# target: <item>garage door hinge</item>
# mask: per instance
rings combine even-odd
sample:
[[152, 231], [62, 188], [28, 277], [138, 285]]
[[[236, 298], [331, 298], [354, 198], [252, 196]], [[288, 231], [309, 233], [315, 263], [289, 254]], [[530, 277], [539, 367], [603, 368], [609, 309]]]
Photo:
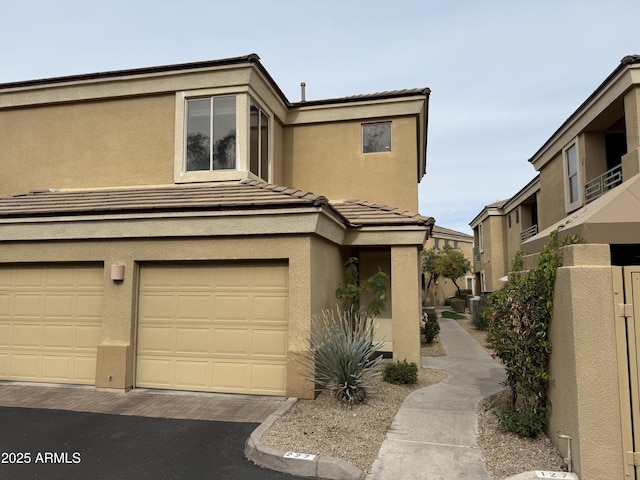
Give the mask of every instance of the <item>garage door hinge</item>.
[[623, 317], [631, 317], [633, 314], [633, 304], [618, 304], [618, 316]]
[[630, 451], [626, 452], [626, 463], [629, 465], [639, 466], [640, 464], [640, 452], [635, 452]]

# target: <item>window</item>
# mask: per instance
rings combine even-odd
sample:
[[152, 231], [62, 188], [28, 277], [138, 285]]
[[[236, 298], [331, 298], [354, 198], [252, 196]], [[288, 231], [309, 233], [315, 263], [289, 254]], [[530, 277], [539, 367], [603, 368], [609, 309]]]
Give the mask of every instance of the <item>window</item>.
[[516, 208], [515, 212], [516, 224], [519, 224], [520, 220], [519, 208], [520, 207]]
[[511, 228], [512, 226], [512, 220], [510, 212], [507, 217], [508, 223], [508, 228]]
[[187, 100], [186, 123], [186, 148], [185, 171], [207, 171], [236, 169], [236, 96], [215, 96]]
[[565, 204], [567, 212], [575, 209], [581, 206], [582, 202], [580, 188], [580, 178], [578, 149], [576, 141], [563, 150], [565, 179]]
[[384, 123], [366, 124], [362, 125], [362, 143], [363, 153], [391, 152], [391, 122], [386, 122]]
[[250, 131], [249, 136], [250, 146], [249, 150], [250, 160], [250, 170], [252, 173], [266, 181], [269, 181], [269, 118], [265, 112], [253, 102], [250, 102]]
[[454, 249], [458, 249], [458, 241], [454, 241], [453, 247]]
[[481, 254], [484, 250], [483, 239], [483, 235], [482, 224], [479, 224], [478, 227], [478, 240], [479, 252], [481, 252]]
[[440, 240], [439, 238], [435, 238], [434, 241], [434, 246], [436, 249], [439, 248]]

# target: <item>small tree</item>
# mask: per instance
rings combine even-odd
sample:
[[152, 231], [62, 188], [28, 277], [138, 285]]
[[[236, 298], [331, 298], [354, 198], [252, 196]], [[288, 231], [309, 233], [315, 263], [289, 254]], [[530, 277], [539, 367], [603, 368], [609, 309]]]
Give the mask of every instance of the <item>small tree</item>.
[[449, 245], [445, 245], [442, 249], [433, 248], [424, 252], [422, 261], [423, 271], [430, 274], [430, 279], [427, 288], [427, 292], [432, 281], [436, 281], [440, 277], [444, 277], [450, 279], [456, 287], [458, 291], [458, 295], [460, 295], [460, 288], [457, 283], [457, 279], [461, 277], [471, 270], [471, 264], [461, 251], [455, 249]]
[[345, 269], [346, 285], [337, 287], [335, 294], [341, 305], [341, 309], [346, 312], [357, 310], [360, 308], [360, 299], [362, 294], [370, 293], [372, 298], [367, 305], [362, 308], [367, 317], [376, 317], [386, 308], [386, 288], [387, 275], [380, 270], [372, 276], [363, 280], [359, 279], [358, 260], [356, 257], [351, 257], [345, 264]]

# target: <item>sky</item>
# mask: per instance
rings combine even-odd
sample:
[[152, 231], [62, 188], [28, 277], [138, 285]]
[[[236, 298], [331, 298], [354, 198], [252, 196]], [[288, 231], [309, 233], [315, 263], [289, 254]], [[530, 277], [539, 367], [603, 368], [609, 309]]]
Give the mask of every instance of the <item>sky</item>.
[[0, 0], [0, 83], [233, 57], [255, 53], [291, 102], [300, 100], [300, 82], [305, 81], [307, 101], [409, 88], [430, 87], [427, 174], [419, 184], [419, 213], [434, 217], [438, 225], [470, 234], [469, 222], [490, 202], [510, 198], [537, 174], [528, 160], [538, 149], [616, 67], [625, 55], [640, 54], [640, 1], [636, 0], [420, 0], [270, 0], [197, 1], [193, 0], [112, 0], [99, 2], [88, 0]]

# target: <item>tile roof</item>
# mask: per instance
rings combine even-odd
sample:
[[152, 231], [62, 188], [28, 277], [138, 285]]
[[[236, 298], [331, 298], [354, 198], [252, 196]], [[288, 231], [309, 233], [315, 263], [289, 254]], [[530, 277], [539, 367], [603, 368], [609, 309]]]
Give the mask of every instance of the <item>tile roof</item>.
[[341, 214], [348, 219], [350, 223], [354, 226], [391, 225], [419, 225], [431, 227], [435, 222], [433, 218], [424, 216], [385, 205], [378, 204], [357, 200], [350, 199], [340, 202], [332, 203], [332, 206]]
[[130, 188], [79, 190], [63, 190], [51, 189], [4, 197], [0, 198], [0, 218], [24, 218], [84, 215], [98, 215], [198, 211], [217, 211], [246, 210], [260, 208], [298, 208], [306, 206], [324, 207], [330, 209], [349, 226], [394, 225], [431, 225], [434, 219], [402, 211], [386, 206], [350, 200], [333, 204], [326, 197], [308, 192], [252, 180], [230, 183], [158, 186], [145, 186]]
[[441, 234], [452, 235], [466, 238], [471, 239], [473, 239], [473, 236], [465, 233], [442, 227], [438, 225], [434, 225], [433, 228], [432, 232], [434, 235], [437, 234]]

